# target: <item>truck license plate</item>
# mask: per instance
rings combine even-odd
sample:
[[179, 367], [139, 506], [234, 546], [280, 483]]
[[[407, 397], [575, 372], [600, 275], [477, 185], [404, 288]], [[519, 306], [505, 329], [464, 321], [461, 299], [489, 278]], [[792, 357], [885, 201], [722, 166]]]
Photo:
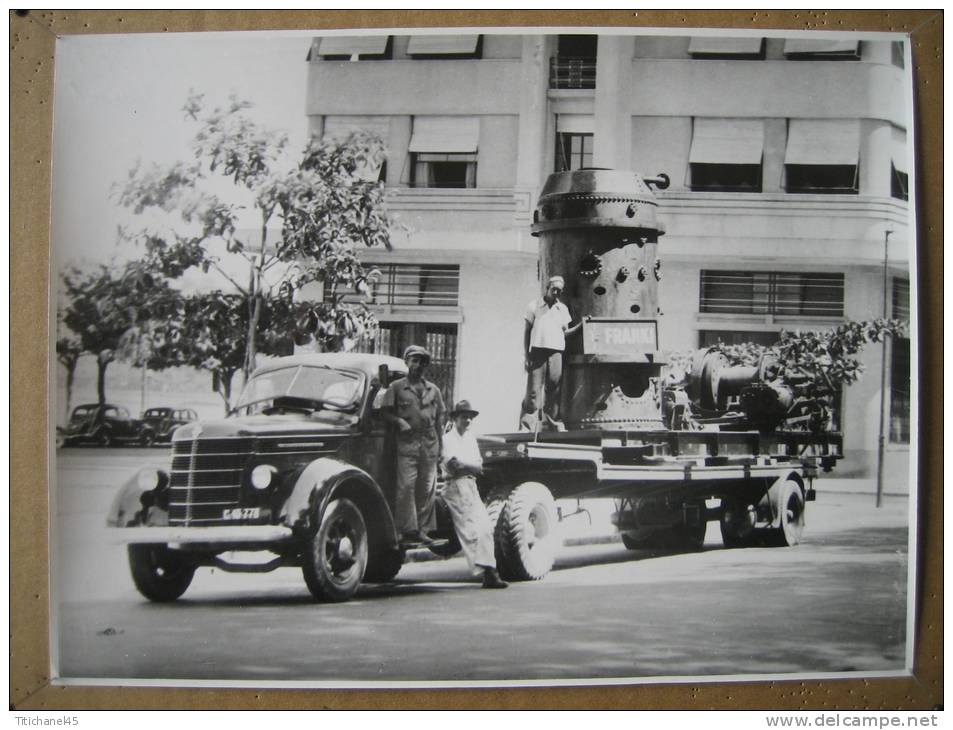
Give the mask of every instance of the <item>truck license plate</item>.
[[256, 507], [251, 508], [229, 508], [223, 510], [223, 519], [230, 520], [243, 520], [256, 519], [260, 517], [260, 508]]

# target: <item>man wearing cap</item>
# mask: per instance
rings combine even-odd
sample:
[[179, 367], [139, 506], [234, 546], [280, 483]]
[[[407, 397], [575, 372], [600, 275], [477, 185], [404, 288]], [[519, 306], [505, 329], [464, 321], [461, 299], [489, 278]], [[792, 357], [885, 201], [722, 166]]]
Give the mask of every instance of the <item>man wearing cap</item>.
[[435, 528], [434, 495], [436, 476], [441, 450], [441, 439], [445, 408], [439, 388], [422, 377], [431, 359], [430, 353], [423, 347], [412, 345], [405, 350], [404, 359], [408, 367], [407, 377], [392, 383], [385, 392], [381, 405], [382, 417], [397, 428], [396, 496], [395, 517], [402, 543], [409, 545], [433, 543], [427, 533]]
[[460, 400], [449, 414], [453, 425], [443, 437], [443, 465], [448, 478], [442, 493], [443, 498], [451, 514], [456, 534], [472, 571], [482, 572], [484, 588], [505, 588], [509, 585], [500, 578], [496, 566], [493, 527], [476, 485], [476, 476], [482, 475], [482, 460], [476, 439], [469, 429], [471, 422], [478, 414], [467, 400]]
[[[570, 327], [572, 319], [568, 308], [559, 299], [564, 287], [564, 278], [558, 275], [550, 277], [543, 297], [530, 303], [526, 311], [524, 339], [525, 367], [528, 375], [526, 393], [522, 406], [520, 429], [538, 431], [541, 425], [549, 429], [565, 430], [559, 419], [560, 398], [563, 364], [562, 358], [566, 342], [566, 336], [573, 333], [581, 326], [581, 322]], [[540, 400], [544, 412], [540, 414]]]

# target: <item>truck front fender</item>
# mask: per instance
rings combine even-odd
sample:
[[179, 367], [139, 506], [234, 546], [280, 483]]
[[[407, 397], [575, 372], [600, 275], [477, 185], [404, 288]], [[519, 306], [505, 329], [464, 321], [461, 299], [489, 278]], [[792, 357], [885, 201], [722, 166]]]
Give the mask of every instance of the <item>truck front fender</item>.
[[367, 525], [372, 549], [381, 546], [396, 547], [397, 539], [391, 510], [379, 486], [369, 474], [353, 465], [331, 458], [320, 458], [310, 463], [298, 476], [289, 496], [280, 508], [279, 522], [300, 534], [310, 535], [318, 528], [320, 518], [329, 502], [337, 498], [347, 498], [361, 510]]
[[[156, 493], [168, 484], [168, 474], [157, 467], [143, 467], [125, 483], [113, 499], [106, 518], [107, 527], [128, 527], [147, 524], [160, 525], [167, 524], [167, 512], [157, 505]], [[142, 474], [148, 474], [150, 478], [143, 487]]]

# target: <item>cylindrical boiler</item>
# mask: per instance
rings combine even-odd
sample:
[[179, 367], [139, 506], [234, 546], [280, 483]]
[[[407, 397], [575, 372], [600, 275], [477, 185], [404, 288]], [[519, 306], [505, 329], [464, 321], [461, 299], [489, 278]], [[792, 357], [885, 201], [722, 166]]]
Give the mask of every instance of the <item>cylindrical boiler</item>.
[[658, 332], [658, 293], [663, 267], [658, 254], [658, 238], [665, 230], [656, 217], [657, 201], [650, 187], [667, 188], [668, 177], [646, 178], [634, 172], [602, 169], [583, 169], [551, 174], [543, 188], [534, 217], [533, 233], [540, 241], [540, 276], [543, 283], [556, 274], [565, 278], [563, 297], [575, 320], [584, 320], [581, 333], [569, 338], [565, 355], [561, 413], [568, 428], [663, 428], [658, 379], [660, 366]]

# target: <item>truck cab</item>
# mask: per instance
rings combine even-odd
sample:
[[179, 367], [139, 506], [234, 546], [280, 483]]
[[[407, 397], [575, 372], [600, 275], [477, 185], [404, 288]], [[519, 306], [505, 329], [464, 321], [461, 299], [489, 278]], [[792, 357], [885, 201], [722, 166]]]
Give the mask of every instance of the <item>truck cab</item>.
[[[188, 423], [174, 431], [169, 459], [163, 466], [144, 468], [119, 491], [106, 518], [119, 542], [127, 543], [132, 576], [138, 590], [152, 601], [171, 601], [184, 594], [199, 566], [215, 566], [224, 570], [261, 572], [283, 566], [300, 566], [309, 589], [317, 599], [339, 601], [350, 599], [362, 581], [388, 581], [400, 570], [404, 557], [394, 526], [393, 441], [376, 405], [383, 388], [407, 374], [402, 359], [372, 354], [324, 353], [278, 358], [255, 371], [230, 414], [225, 419]], [[232, 553], [265, 553], [252, 563], [232, 562]]]

